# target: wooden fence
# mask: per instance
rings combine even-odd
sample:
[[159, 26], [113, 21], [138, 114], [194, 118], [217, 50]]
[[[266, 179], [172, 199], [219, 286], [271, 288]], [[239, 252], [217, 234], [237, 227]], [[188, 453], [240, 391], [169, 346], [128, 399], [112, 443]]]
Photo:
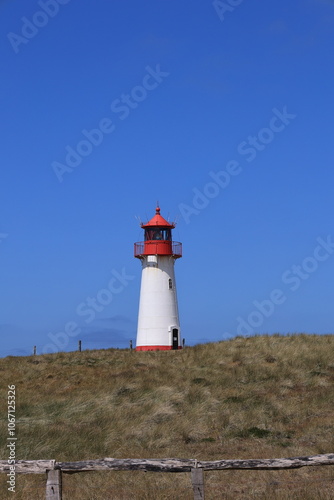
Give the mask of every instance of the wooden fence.
[[[334, 454], [323, 454], [314, 456], [273, 459], [226, 460], [210, 461], [199, 461], [192, 459], [120, 459], [108, 458], [75, 462], [57, 462], [53, 460], [15, 460], [15, 473], [30, 474], [47, 474], [46, 489], [46, 500], [62, 500], [62, 473], [80, 473], [90, 471], [126, 471], [139, 471], [137, 470], [156, 472], [191, 473], [191, 479], [194, 495], [194, 500], [204, 500], [204, 471], [241, 469], [246, 470], [272, 470], [300, 468], [306, 466], [315, 466], [334, 465]], [[10, 468], [7, 460], [1, 460], [0, 465], [0, 472], [10, 474]]]

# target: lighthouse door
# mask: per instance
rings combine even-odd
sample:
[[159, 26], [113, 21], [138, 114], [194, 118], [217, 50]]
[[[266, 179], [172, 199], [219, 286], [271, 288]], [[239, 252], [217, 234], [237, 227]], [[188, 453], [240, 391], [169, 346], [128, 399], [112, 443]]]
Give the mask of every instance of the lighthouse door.
[[173, 328], [172, 331], [172, 349], [174, 350], [178, 349], [178, 343], [179, 345], [178, 338], [178, 330], [177, 328]]

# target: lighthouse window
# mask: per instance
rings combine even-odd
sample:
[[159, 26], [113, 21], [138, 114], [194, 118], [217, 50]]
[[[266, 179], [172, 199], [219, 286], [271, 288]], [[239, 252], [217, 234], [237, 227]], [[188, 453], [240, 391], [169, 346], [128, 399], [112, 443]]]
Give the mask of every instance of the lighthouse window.
[[170, 241], [171, 239], [171, 231], [169, 228], [161, 229], [155, 229], [151, 228], [145, 230], [145, 239], [146, 241], [155, 240], [159, 240]]
[[155, 231], [151, 229], [146, 229], [145, 232], [145, 240], [153, 240], [154, 238], [154, 233]]
[[146, 241], [152, 239], [151, 237], [151, 233], [152, 231], [148, 229], [145, 229], [145, 239]]
[[168, 282], [169, 288], [169, 289], [173, 289], [173, 286], [172, 279], [169, 278]]
[[163, 239], [162, 235], [162, 231], [160, 230], [155, 230], [153, 234], [153, 239], [156, 240], [161, 240]]
[[163, 232], [163, 239], [168, 241], [171, 240], [171, 230], [169, 229], [164, 229]]

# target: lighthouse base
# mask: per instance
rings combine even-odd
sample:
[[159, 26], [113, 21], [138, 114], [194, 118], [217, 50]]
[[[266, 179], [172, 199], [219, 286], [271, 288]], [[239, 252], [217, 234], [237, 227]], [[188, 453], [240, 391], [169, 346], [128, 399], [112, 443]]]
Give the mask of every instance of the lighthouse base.
[[161, 345], [155, 346], [151, 345], [153, 346], [139, 346], [134, 349], [137, 351], [157, 351], [164, 350], [162, 351], [169, 350], [178, 350], [182, 349], [182, 346], [178, 346], [178, 348], [176, 349], [169, 345]]

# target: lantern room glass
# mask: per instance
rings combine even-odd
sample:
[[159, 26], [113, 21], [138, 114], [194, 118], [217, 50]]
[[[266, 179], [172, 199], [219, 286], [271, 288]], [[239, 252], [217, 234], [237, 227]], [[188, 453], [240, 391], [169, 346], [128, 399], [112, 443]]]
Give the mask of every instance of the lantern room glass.
[[153, 241], [151, 240], [160, 241], [171, 241], [171, 229], [169, 228], [146, 228], [145, 231], [145, 241]]

